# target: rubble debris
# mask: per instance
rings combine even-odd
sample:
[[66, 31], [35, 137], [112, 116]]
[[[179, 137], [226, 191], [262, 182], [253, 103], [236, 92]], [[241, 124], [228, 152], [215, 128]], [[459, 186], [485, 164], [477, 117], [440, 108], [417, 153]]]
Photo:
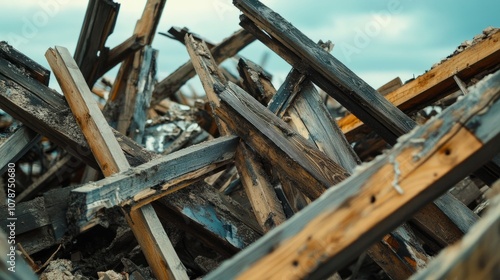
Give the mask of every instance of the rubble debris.
[[[498, 276], [497, 237], [491, 234], [498, 219], [498, 184], [500, 177], [500, 131], [497, 123], [500, 113], [500, 30], [489, 26], [482, 33], [461, 44], [454, 53], [405, 85], [398, 77], [375, 90], [329, 53], [333, 47], [332, 41], [315, 43], [289, 22], [257, 0], [234, 0], [234, 5], [242, 11], [239, 30], [218, 44], [182, 28], [173, 27], [165, 35], [184, 44], [191, 59], [158, 83], [156, 65], [161, 54], [151, 46], [166, 0], [148, 0], [131, 36], [113, 49], [106, 46], [119, 12], [119, 4], [109, 0], [91, 0], [88, 6], [74, 55], [58, 45], [45, 53], [63, 95], [48, 87], [50, 72], [6, 43], [0, 41], [0, 204], [7, 206], [0, 213], [2, 220], [16, 218], [16, 247], [9, 247], [1, 237], [0, 250], [13, 252], [19, 262], [13, 275], [4, 261], [0, 269], [1, 279], [86, 279], [256, 279], [267, 278], [358, 279], [421, 279], [436, 272], [442, 277], [477, 271], [486, 277]], [[279, 88], [272, 85], [273, 74], [238, 52], [257, 39], [292, 65], [289, 75]], [[190, 78], [199, 77], [204, 90], [183, 87]], [[121, 63], [116, 79], [103, 77], [109, 69]], [[229, 57], [238, 62], [233, 68], [219, 65]], [[16, 193], [12, 195], [12, 175], [15, 171]]]

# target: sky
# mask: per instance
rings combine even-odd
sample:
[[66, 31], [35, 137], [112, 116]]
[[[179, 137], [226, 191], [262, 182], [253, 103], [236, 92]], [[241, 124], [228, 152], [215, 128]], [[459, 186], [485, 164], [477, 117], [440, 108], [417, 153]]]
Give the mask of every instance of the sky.
[[[500, 27], [500, 0], [473, 1], [385, 0], [354, 0], [348, 1], [328, 0], [263, 0], [262, 2], [282, 16], [315, 42], [319, 40], [331, 40], [335, 45], [332, 54], [364, 80], [376, 88], [399, 76], [403, 81], [422, 74], [434, 64], [449, 55], [461, 42], [471, 39], [488, 26]], [[88, 0], [0, 0], [0, 40], [8, 42], [23, 53], [42, 65], [49, 68], [44, 56], [47, 49], [56, 45], [66, 47], [73, 53], [79, 36]], [[167, 0], [157, 32], [167, 32], [171, 26], [186, 27], [213, 42], [219, 42], [239, 29], [239, 10], [232, 5], [231, 0]], [[157, 33], [152, 46], [159, 50], [158, 69], [158, 80], [163, 79], [189, 59], [186, 49], [183, 45]], [[115, 29], [105, 45], [112, 48], [131, 36], [136, 22], [140, 18], [146, 0], [120, 0], [120, 9]], [[274, 77], [273, 82], [277, 87], [282, 82], [291, 68], [288, 64], [257, 40], [240, 53], [259, 64], [267, 53], [268, 58], [264, 66]], [[116, 68], [106, 75], [112, 79], [116, 76]], [[58, 89], [56, 79], [52, 77], [50, 86]], [[190, 81], [196, 88], [200, 86], [196, 77]], [[229, 66], [235, 65], [235, 60], [224, 63]]]

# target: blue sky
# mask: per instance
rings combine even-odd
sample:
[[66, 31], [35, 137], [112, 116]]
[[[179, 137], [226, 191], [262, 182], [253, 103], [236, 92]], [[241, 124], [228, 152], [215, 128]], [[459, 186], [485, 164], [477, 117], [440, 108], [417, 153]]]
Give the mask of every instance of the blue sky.
[[[472, 1], [418, 1], [414, 0], [348, 1], [267, 0], [263, 2], [281, 15], [313, 40], [331, 40], [335, 45], [332, 54], [375, 88], [399, 75], [403, 81], [420, 74], [451, 53], [461, 42], [471, 39], [488, 26], [500, 27], [500, 0]], [[42, 65], [49, 67], [43, 55], [47, 49], [56, 45], [65, 46], [73, 53], [78, 38], [87, 4], [87, 0], [0, 0], [0, 40], [5, 40]], [[217, 42], [239, 29], [239, 11], [231, 4], [231, 0], [168, 0], [158, 29], [165, 32], [172, 26], [185, 27], [213, 41]], [[158, 79], [164, 78], [188, 59], [187, 50], [179, 43], [157, 34], [152, 45], [159, 50]], [[107, 44], [111, 48], [131, 36], [136, 21], [141, 15], [146, 0], [122, 0], [117, 25]], [[259, 63], [265, 52], [271, 53], [265, 68], [275, 75], [275, 84], [279, 85], [291, 67], [259, 42], [255, 42], [241, 52], [247, 57]], [[56, 80], [52, 77], [51, 86], [57, 89]], [[107, 76], [114, 78], [116, 70]], [[199, 84], [195, 78], [191, 83]]]

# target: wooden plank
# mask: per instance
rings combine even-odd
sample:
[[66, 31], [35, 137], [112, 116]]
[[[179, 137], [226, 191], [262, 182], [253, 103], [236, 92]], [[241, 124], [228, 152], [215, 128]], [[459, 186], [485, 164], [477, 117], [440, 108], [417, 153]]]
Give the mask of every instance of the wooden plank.
[[303, 193], [311, 199], [317, 198], [328, 187], [338, 183], [349, 175], [346, 171], [290, 128], [288, 124], [277, 117], [239, 88], [230, 84], [227, 89], [219, 88], [219, 96], [221, 100], [221, 108], [216, 110], [218, 114], [234, 131], [238, 135], [251, 147], [297, 183]]
[[[445, 61], [414, 80], [406, 84], [385, 96], [393, 104], [405, 112], [410, 112], [423, 107], [440, 98], [446, 93], [456, 90], [457, 86], [453, 78], [456, 75], [464, 80], [468, 80], [481, 71], [495, 67], [500, 63], [500, 44], [497, 43], [500, 39], [500, 32], [497, 32], [486, 39], [474, 45], [469, 48]], [[348, 138], [355, 133], [361, 127], [362, 122], [353, 115], [349, 115], [339, 120], [339, 125]]]
[[[52, 141], [65, 149], [73, 155], [91, 166], [99, 168], [63, 96], [34, 80], [26, 77], [23, 73], [23, 69], [19, 69], [8, 61], [4, 60], [0, 58], [0, 107], [9, 114], [36, 132], [47, 137]], [[112, 129], [115, 138], [117, 138], [131, 165], [135, 166], [154, 158], [155, 154], [146, 150], [133, 141]]]
[[487, 214], [473, 226], [468, 234], [458, 243], [445, 249], [435, 258], [430, 262], [426, 268], [420, 271], [410, 279], [412, 280], [429, 279], [497, 279], [500, 274], [500, 254], [497, 253], [500, 246], [500, 236], [497, 231], [500, 227], [500, 196], [497, 196], [491, 199], [490, 205]]
[[[241, 24], [260, 40], [289, 62], [299, 71], [309, 75], [312, 81], [329, 93], [338, 93], [335, 98], [355, 114], [361, 114], [369, 119], [373, 128], [389, 143], [394, 143], [396, 139], [410, 130], [416, 123], [399, 111], [372, 88], [366, 84], [347, 68], [301, 33], [277, 14], [256, 0], [235, 0], [235, 5], [243, 11], [248, 17], [242, 16]], [[347, 106], [355, 103], [361, 107], [367, 106], [368, 111], [362, 112], [365, 108], [354, 108]], [[462, 205], [455, 205], [463, 213], [471, 211]], [[390, 117], [394, 119], [393, 123], [385, 118]], [[373, 123], [380, 117], [381, 123]], [[449, 213], [453, 216], [458, 213]], [[264, 29], [267, 33], [263, 32], [260, 28]], [[331, 85], [332, 81], [337, 85]], [[256, 22], [251, 23], [250, 19]], [[453, 220], [456, 217], [449, 217]], [[362, 111], [353, 111], [358, 109]]]
[[92, 87], [95, 82], [99, 77], [98, 75], [99, 71], [106, 59], [109, 49], [105, 47], [106, 41], [113, 31], [119, 11], [120, 4], [116, 3], [111, 0], [90, 0], [88, 4], [86, 12], [75, 51], [74, 58], [81, 71], [84, 78], [87, 82], [88, 86]]
[[0, 41], [0, 57], [6, 59], [14, 65], [16, 65], [20, 68], [25, 69], [25, 73], [34, 79], [45, 85], [49, 85], [50, 72], [49, 70], [35, 62], [26, 56], [15, 49], [6, 42], [4, 41]]
[[[188, 61], [167, 77], [158, 83], [155, 87], [151, 104], [153, 106], [178, 91], [182, 85], [183, 85], [196, 74], [196, 72], [191, 61]], [[232, 57], [242, 49], [255, 40], [253, 36], [245, 30], [239, 30], [224, 40], [219, 44], [210, 49], [210, 51], [217, 65], [223, 62], [227, 58]]]
[[[268, 231], [285, 220], [285, 215], [273, 188], [268, 179], [260, 162], [254, 152], [247, 148], [245, 143], [241, 143], [235, 156], [235, 162], [248, 198], [254, 210], [257, 220], [264, 231]], [[197, 42], [187, 34], [185, 43], [195, 68], [205, 89], [208, 99], [211, 103], [212, 109], [216, 108], [220, 105], [217, 94], [214, 90], [214, 79], [221, 83], [225, 83], [223, 76], [217, 69], [217, 64], [211, 55], [206, 44]], [[231, 127], [222, 122], [218, 121], [219, 130], [222, 135], [231, 135], [230, 131]], [[215, 112], [214, 117], [218, 120], [218, 116]]]
[[[132, 118], [134, 114], [136, 97], [138, 92], [137, 83], [141, 65], [144, 59], [144, 50], [133, 53], [122, 63], [110, 93], [107, 106], [105, 108], [106, 115], [110, 118], [112, 122], [117, 122], [117, 130], [129, 136], [129, 129]], [[140, 19], [137, 22], [133, 34], [139, 38], [141, 44], [146, 45], [151, 45], [165, 4], [167, 0], [148, 0], [146, 4]]]
[[[318, 92], [310, 80], [295, 70], [292, 70], [269, 106], [276, 108], [280, 107], [284, 110], [288, 109], [289, 123], [303, 136], [318, 147], [323, 152], [351, 173], [360, 161], [335, 122], [331, 117]], [[416, 264], [425, 264], [429, 258], [415, 237], [413, 231], [407, 224], [403, 224], [395, 231], [383, 239], [394, 240], [398, 247], [406, 250], [396, 250], [388, 242], [378, 242], [368, 250], [368, 255], [393, 279], [405, 279], [416, 271]], [[300, 195], [293, 193], [292, 198], [294, 209], [302, 209], [307, 205], [306, 201], [301, 201]], [[285, 178], [280, 178], [286, 192], [293, 192], [292, 188], [286, 187], [291, 183]], [[399, 262], [401, 267], [394, 268], [393, 260]], [[284, 100], [283, 105], [275, 106], [280, 100]]]
[[242, 143], [238, 146], [236, 154], [236, 164], [244, 187], [258, 221], [265, 232], [270, 230], [285, 221], [285, 215], [282, 207], [266, 174], [262, 165], [258, 159], [256, 154], [250, 150], [246, 144]]
[[7, 165], [11, 162], [16, 162], [20, 158], [36, 144], [40, 140], [41, 136], [34, 131], [29, 128], [25, 126], [21, 126], [4, 141], [0, 143], [0, 153], [3, 157], [0, 157], [0, 174], [3, 174], [7, 169]]
[[[118, 173], [130, 170], [130, 166], [104, 117], [103, 113], [98, 109], [96, 100], [92, 98], [92, 94], [75, 62], [71, 57], [67, 49], [60, 47], [50, 49], [46, 54], [48, 60], [85, 137], [105, 176], [112, 177]], [[160, 279], [189, 279], [185, 269], [176, 253], [157, 216], [152, 206], [148, 204], [136, 209], [129, 211], [124, 210], [126, 219], [142, 249], [146, 259], [156, 277]]]
[[186, 268], [183, 266], [161, 224], [152, 206], [148, 204], [137, 210], [133, 210], [126, 214], [126, 219], [135, 235], [154, 274], [157, 279], [189, 279], [186, 272]]
[[256, 26], [264, 31], [298, 57], [300, 60], [290, 60], [291, 56], [278, 53], [296, 69], [302, 73], [309, 74], [312, 81], [319, 86], [355, 115], [362, 119], [389, 143], [395, 143], [399, 136], [408, 132], [415, 126], [413, 121], [384, 98], [370, 86], [339, 61], [312, 41], [287, 21], [257, 0], [233, 0], [234, 5], [243, 12], [245, 16], [253, 22]]
[[54, 49], [49, 49], [45, 55], [64, 93], [69, 105], [75, 116], [77, 122], [81, 128], [84, 135], [104, 175], [108, 176], [115, 173], [126, 170], [130, 167], [112, 131], [107, 122], [104, 118], [99, 118], [102, 114], [84, 78], [75, 62], [65, 48], [56, 46]]
[[241, 58], [238, 63], [238, 70], [243, 80], [243, 88], [246, 91], [256, 99], [262, 104], [266, 106], [274, 95], [276, 90], [272, 84], [272, 77], [261, 67], [250, 60]]
[[[223, 137], [210, 141], [204, 142], [153, 160], [115, 175], [96, 182], [86, 184], [72, 191], [75, 205], [83, 216], [91, 219], [101, 208], [129, 204], [136, 207], [143, 205], [143, 200], [151, 201], [166, 195], [178, 189], [177, 185], [186, 186], [181, 182], [192, 180], [202, 180], [202, 176], [230, 162], [233, 158], [238, 141], [237, 137]], [[79, 215], [76, 219], [82, 219]]]
[[[272, 231], [230, 261], [223, 264], [204, 279], [287, 278], [299, 277], [321, 278], [342, 267], [387, 232], [416, 212], [419, 208], [436, 198], [452, 185], [462, 179], [462, 174], [466, 174], [488, 161], [492, 154], [496, 154], [500, 148], [497, 144], [500, 139], [500, 127], [491, 125], [499, 116], [500, 98], [500, 71], [478, 85], [463, 99], [423, 126], [413, 131], [388, 153], [353, 175], [338, 186], [329, 190], [319, 199], [276, 229]], [[481, 133], [483, 126], [495, 129], [487, 134]], [[474, 123], [474, 129], [468, 128]]]
[[156, 64], [158, 51], [148, 46], [144, 48], [144, 52], [142, 64], [140, 68], [140, 72], [138, 77], [136, 98], [134, 106], [134, 114], [130, 126], [129, 136], [137, 142], [142, 144], [147, 117], [147, 111], [150, 106], [150, 102], [156, 77]]

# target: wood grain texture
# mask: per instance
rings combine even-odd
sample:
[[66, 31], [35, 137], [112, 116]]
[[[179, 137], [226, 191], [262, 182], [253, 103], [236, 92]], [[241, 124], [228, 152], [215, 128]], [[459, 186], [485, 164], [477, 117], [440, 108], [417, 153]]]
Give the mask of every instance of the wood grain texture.
[[306, 140], [294, 131], [283, 121], [273, 114], [242, 90], [236, 86], [229, 84], [228, 88], [220, 90], [221, 107], [216, 110], [219, 117], [231, 127], [237, 135], [241, 137], [247, 144], [277, 167], [288, 176], [297, 182], [303, 193], [311, 199], [316, 199], [328, 187], [338, 183], [348, 176], [347, 172]]
[[500, 195], [491, 199], [490, 205], [487, 214], [472, 227], [470, 232], [458, 243], [445, 249], [434, 259], [429, 264], [426, 269], [419, 272], [411, 278], [412, 280], [435, 279], [498, 279], [500, 276], [500, 254], [498, 254], [498, 248], [500, 248], [500, 237], [499, 233], [500, 225]]
[[286, 55], [282, 57], [301, 73], [308, 74], [313, 81], [350, 111], [362, 119], [374, 129], [389, 143], [395, 143], [398, 136], [407, 133], [415, 126], [412, 120], [384, 98], [377, 92], [348, 68], [311, 40], [278, 14], [256, 0], [234, 0], [233, 4], [239, 9], [256, 25], [278, 41], [291, 52], [302, 59], [298, 61], [290, 61], [291, 56]]
[[[258, 159], [254, 151], [250, 150], [245, 143], [241, 143], [238, 147], [238, 151], [235, 156], [235, 162], [248, 198], [251, 204], [258, 222], [264, 231], [268, 231], [285, 220], [285, 215], [272, 186], [265, 174], [262, 164]], [[200, 78], [214, 113], [214, 117], [217, 121], [219, 132], [223, 135], [232, 135], [231, 127], [220, 121], [216, 109], [220, 106], [218, 94], [214, 89], [215, 85], [221, 85], [226, 83], [223, 74], [218, 71], [217, 64], [211, 55], [206, 44], [195, 41], [192, 36], [186, 35], [185, 42], [193, 64]]]
[[131, 228], [147, 259], [148, 263], [157, 279], [170, 279], [174, 280], [190, 279], [187, 275], [186, 270], [176, 253], [165, 231], [152, 206], [148, 204], [136, 210], [131, 211], [125, 215], [127, 221]]
[[[70, 56], [66, 48], [56, 47], [55, 51], [50, 48], [46, 56], [55, 74], [82, 131], [103, 173], [107, 177], [129, 170], [130, 166], [124, 155], [103, 114], [99, 109], [96, 102], [74, 60]], [[186, 272], [152, 206], [148, 204], [140, 208], [125, 212], [126, 219], [140, 245], [145, 257], [157, 278], [162, 279], [189, 279]], [[156, 182], [150, 182], [154, 186]]]
[[46, 57], [55, 75], [73, 113], [77, 122], [79, 125], [104, 175], [107, 176], [126, 170], [130, 167], [112, 131], [99, 108], [86, 82], [77, 65], [66, 48], [56, 46], [54, 49], [49, 49], [46, 53]]
[[18, 68], [23, 68], [27, 74], [34, 79], [38, 81], [42, 84], [48, 86], [50, 77], [50, 71], [15, 49], [6, 42], [4, 41], [0, 41], [0, 57], [7, 60], [14, 65], [17, 65]]
[[[491, 155], [499, 152], [500, 146], [493, 144], [500, 139], [500, 127], [490, 134], [497, 135], [485, 143], [466, 127], [474, 115], [479, 116], [491, 110], [492, 105], [500, 102], [500, 72], [483, 82], [466, 97], [446, 110], [439, 116], [411, 133], [387, 154], [378, 158], [363, 170], [359, 171], [335, 188], [328, 191], [319, 199], [299, 213], [210, 274], [205, 279], [291, 278], [316, 278], [323, 277], [340, 268], [387, 232], [412, 215], [421, 207], [439, 196], [455, 183], [462, 179], [462, 174], [466, 174], [485, 163]], [[479, 127], [487, 124], [475, 121]]]
[[[90, 219], [95, 213], [104, 207], [111, 207], [123, 204], [132, 204], [137, 203], [142, 199], [146, 199], [151, 196], [158, 198], [164, 195], [168, 194], [167, 190], [176, 185], [181, 183], [186, 180], [196, 178], [211, 171], [224, 164], [229, 162], [233, 157], [238, 141], [237, 137], [224, 137], [192, 146], [153, 160], [115, 175], [93, 183], [89, 183], [76, 189], [72, 192], [73, 200], [79, 203], [79, 207], [82, 214], [86, 214], [86, 217]], [[157, 185], [163, 185], [160, 187], [154, 187]]]
[[110, 0], [101, 1], [99, 0], [91, 0], [88, 4], [82, 27], [80, 33], [76, 46], [74, 58], [82, 73], [89, 87], [92, 87], [98, 78], [99, 71], [106, 59], [109, 49], [105, 45], [107, 39], [113, 31], [117, 18], [120, 5]]
[[[492, 68], [500, 63], [500, 32], [497, 32], [487, 39], [472, 46], [460, 53], [443, 62], [419, 77], [386, 95], [386, 98], [393, 104], [405, 112], [410, 112], [429, 104], [433, 101], [442, 97], [444, 93], [450, 92], [458, 88], [453, 78], [454, 74], [462, 79], [468, 80], [481, 71]], [[339, 120], [339, 125], [348, 138], [351, 134], [355, 134], [362, 124], [360, 120], [353, 115], [349, 115]]]
[[[159, 103], [162, 100], [170, 96], [180, 89], [180, 87], [196, 74], [196, 72], [191, 61], [188, 61], [171, 74], [156, 85], [153, 93], [152, 106]], [[225, 39], [219, 44], [210, 49], [210, 52], [216, 64], [217, 65], [221, 63], [226, 59], [235, 55], [242, 49], [255, 40], [253, 36], [245, 30], [242, 29], [236, 32], [229, 37]]]
[[[95, 160], [84, 137], [73, 116], [64, 97], [46, 86], [26, 75], [24, 68], [20, 68], [5, 59], [0, 58], [0, 107], [5, 111], [16, 119], [24, 123], [30, 128], [38, 133], [47, 137], [52, 141], [65, 149], [73, 155], [93, 167], [98, 168], [98, 165]], [[154, 158], [155, 154], [146, 150], [130, 139], [117, 132], [116, 130], [112, 130], [114, 135], [118, 140], [122, 149], [126, 154], [131, 165], [135, 166]]]

